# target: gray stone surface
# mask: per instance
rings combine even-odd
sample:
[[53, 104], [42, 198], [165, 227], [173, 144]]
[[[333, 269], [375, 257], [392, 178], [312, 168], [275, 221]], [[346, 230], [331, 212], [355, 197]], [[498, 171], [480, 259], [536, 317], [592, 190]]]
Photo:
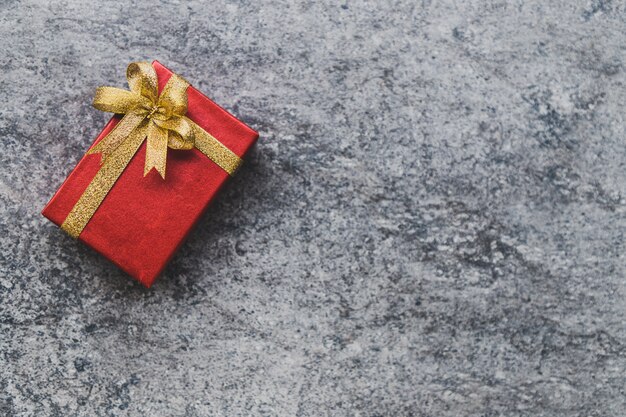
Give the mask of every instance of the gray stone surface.
[[[622, 1], [458, 1], [189, 1], [115, 2], [4, 0], [0, 5], [0, 415], [14, 416], [275, 416], [626, 416], [625, 235], [626, 229], [625, 67], [626, 7]], [[96, 85], [123, 85], [127, 62], [158, 58], [260, 132], [262, 138], [238, 176], [226, 187], [155, 286], [147, 291], [94, 252], [67, 237], [38, 213], [108, 118], [89, 106]]]

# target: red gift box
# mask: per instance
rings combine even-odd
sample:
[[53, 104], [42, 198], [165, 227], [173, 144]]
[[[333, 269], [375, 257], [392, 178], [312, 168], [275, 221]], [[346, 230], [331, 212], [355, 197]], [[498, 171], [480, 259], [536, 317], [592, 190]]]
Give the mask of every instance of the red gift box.
[[[103, 255], [147, 287], [151, 285], [230, 175], [197, 149], [167, 151], [167, 175], [164, 180], [154, 169], [144, 177], [144, 164], [146, 145], [145, 140], [77, 238]], [[188, 106], [186, 116], [217, 139], [237, 156], [242, 157], [258, 138], [258, 134], [190, 85], [187, 90]], [[42, 214], [60, 227], [70, 212], [101, 167], [101, 154], [85, 154], [43, 210]], [[157, 73], [159, 94], [172, 75], [171, 71], [155, 60], [152, 64]], [[93, 143], [92, 147], [108, 134], [120, 120], [121, 116], [115, 115], [108, 123]]]

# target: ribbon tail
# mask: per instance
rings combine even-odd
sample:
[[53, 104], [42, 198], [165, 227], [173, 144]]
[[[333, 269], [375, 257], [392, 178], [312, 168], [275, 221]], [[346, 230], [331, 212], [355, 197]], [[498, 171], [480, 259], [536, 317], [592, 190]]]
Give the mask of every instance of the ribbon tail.
[[106, 196], [129, 163], [141, 145], [146, 135], [146, 123], [133, 130], [126, 140], [109, 156], [72, 209], [61, 226], [61, 228], [71, 236], [77, 238], [81, 233], [101, 204]]
[[168, 141], [168, 132], [154, 123], [150, 123], [147, 129], [147, 143], [144, 170], [144, 178], [150, 171], [154, 167], [164, 180], [165, 178]]
[[112, 154], [141, 123], [145, 119], [145, 115], [133, 112], [131, 112], [126, 114], [116, 126], [101, 140], [86, 153], [88, 154], [102, 153], [102, 164]]
[[185, 117], [192, 127], [194, 131], [195, 147], [199, 150], [231, 176], [233, 176], [242, 164], [243, 160], [218, 140], [191, 120]]

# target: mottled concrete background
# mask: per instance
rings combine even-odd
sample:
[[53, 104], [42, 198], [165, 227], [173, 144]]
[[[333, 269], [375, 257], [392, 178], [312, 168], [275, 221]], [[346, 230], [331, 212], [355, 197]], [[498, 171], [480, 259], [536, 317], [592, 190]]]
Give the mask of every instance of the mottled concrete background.
[[[621, 0], [458, 1], [122, 1], [118, 2], [2, 0], [0, 10], [0, 416], [504, 416], [626, 416], [626, 209], [625, 84], [626, 6]], [[147, 291], [94, 252], [67, 237], [38, 213], [109, 117], [89, 107], [96, 85], [123, 85], [128, 61], [159, 59], [260, 132], [262, 138], [238, 176], [226, 187], [155, 286]]]

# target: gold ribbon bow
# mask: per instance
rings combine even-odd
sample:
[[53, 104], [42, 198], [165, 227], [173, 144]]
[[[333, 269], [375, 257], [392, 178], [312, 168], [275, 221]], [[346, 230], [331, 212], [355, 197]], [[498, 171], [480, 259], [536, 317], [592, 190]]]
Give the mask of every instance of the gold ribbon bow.
[[187, 108], [187, 90], [189, 83], [177, 74], [172, 74], [159, 96], [158, 92], [157, 73], [149, 62], [138, 62], [128, 65], [127, 75], [130, 91], [112, 87], [98, 87], [93, 104], [99, 110], [125, 115], [113, 129], [113, 130], [88, 151], [88, 154], [102, 153], [101, 168], [81, 196], [60, 227], [72, 236], [78, 237], [143, 142], [147, 137], [146, 155], [144, 167], [144, 177], [153, 167], [165, 180], [167, 148], [188, 150], [196, 148], [232, 176], [243, 161], [228, 148], [186, 116]]

